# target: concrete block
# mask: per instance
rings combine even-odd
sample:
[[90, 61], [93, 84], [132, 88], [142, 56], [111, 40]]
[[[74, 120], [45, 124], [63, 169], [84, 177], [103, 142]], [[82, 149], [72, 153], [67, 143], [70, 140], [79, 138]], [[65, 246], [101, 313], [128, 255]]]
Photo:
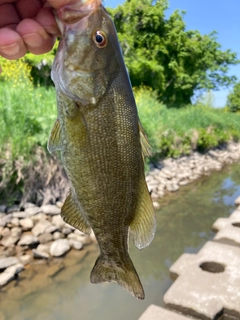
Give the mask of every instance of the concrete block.
[[219, 231], [216, 235], [213, 240], [216, 241], [221, 242], [226, 244], [240, 246], [240, 210], [236, 210], [228, 217], [230, 218], [220, 218], [216, 220], [212, 226], [213, 231]]
[[160, 307], [155, 305], [150, 305], [146, 310], [141, 316], [139, 319], [140, 320], [188, 320], [190, 319], [184, 316]]
[[217, 319], [222, 314], [226, 314], [234, 319], [240, 319], [240, 248], [215, 242], [207, 242], [198, 254], [184, 254], [170, 267], [170, 273], [177, 279], [164, 296], [164, 301], [168, 307], [189, 315], [205, 320], [210, 320]]

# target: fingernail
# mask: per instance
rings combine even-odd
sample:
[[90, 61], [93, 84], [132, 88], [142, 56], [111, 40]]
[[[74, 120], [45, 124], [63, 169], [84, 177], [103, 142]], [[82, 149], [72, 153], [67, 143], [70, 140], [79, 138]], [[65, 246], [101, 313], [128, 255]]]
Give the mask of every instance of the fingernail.
[[20, 47], [18, 43], [13, 43], [13, 44], [6, 46], [4, 46], [0, 47], [0, 52], [1, 52], [6, 55], [13, 56], [17, 55], [20, 51]]
[[58, 28], [54, 26], [50, 26], [52, 25], [48, 26], [44, 26], [45, 31], [49, 34], [52, 35], [58, 36], [60, 33]]
[[28, 46], [33, 47], [31, 48], [40, 47], [44, 42], [44, 38], [37, 33], [30, 33], [28, 34], [27, 34], [23, 36], [22, 35], [23, 40], [26, 44]]

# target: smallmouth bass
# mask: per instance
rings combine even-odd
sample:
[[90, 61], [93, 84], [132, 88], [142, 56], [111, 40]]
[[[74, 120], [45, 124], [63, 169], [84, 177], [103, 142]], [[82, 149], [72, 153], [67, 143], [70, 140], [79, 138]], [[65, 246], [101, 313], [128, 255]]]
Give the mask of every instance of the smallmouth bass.
[[70, 182], [70, 191], [61, 210], [61, 215], [64, 221], [87, 234], [93, 229], [100, 248], [100, 255], [96, 261], [90, 276], [91, 283], [97, 283], [115, 281], [138, 299], [144, 299], [144, 290], [128, 252], [128, 239], [130, 234], [136, 247], [140, 250], [150, 244], [154, 236], [156, 226], [155, 215], [152, 203], [145, 180], [144, 171], [143, 153], [147, 152], [148, 144], [140, 125], [133, 93], [121, 52], [114, 24], [107, 12], [99, 0], [85, 1], [73, 6], [66, 6], [56, 12], [56, 18], [62, 36], [52, 69], [52, 78], [55, 84], [57, 96], [58, 117], [51, 132], [48, 144], [49, 153], [60, 150], [62, 161]]

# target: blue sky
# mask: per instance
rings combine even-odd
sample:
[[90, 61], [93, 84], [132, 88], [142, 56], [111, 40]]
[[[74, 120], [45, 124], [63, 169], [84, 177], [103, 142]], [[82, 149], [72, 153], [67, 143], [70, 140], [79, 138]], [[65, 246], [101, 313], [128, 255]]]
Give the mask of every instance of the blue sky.
[[[169, 0], [169, 8], [166, 14], [167, 16], [177, 9], [186, 10], [185, 20], [187, 29], [198, 30], [203, 34], [207, 34], [214, 30], [218, 32], [217, 40], [222, 46], [222, 50], [230, 49], [233, 51], [238, 53], [238, 58], [240, 58], [240, 0]], [[224, 106], [226, 101], [226, 97], [230, 89], [222, 89], [218, 91], [214, 91], [214, 96], [215, 106], [218, 107]], [[104, 3], [106, 7], [115, 7], [119, 4], [121, 4], [125, 1], [119, 0], [105, 0]], [[229, 73], [237, 76], [240, 81], [240, 65], [231, 67]]]

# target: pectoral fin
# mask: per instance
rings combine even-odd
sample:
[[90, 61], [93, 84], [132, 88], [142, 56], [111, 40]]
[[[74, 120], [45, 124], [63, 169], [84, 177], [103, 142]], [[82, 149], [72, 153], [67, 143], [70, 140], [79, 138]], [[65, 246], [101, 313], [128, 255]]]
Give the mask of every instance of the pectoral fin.
[[138, 205], [137, 203], [136, 213], [133, 220], [130, 225], [130, 232], [133, 237], [134, 244], [138, 249], [142, 249], [149, 245], [152, 241], [154, 237], [156, 229], [156, 221], [155, 214], [151, 198], [144, 178], [143, 178], [140, 185], [139, 196]]
[[49, 153], [51, 153], [57, 150], [61, 150], [61, 146], [60, 129], [60, 124], [59, 119], [57, 119], [51, 131], [47, 146]]
[[86, 234], [90, 234], [90, 227], [86, 221], [82, 212], [80, 206], [78, 206], [73, 198], [71, 190], [66, 199], [62, 208], [61, 209], [61, 215], [64, 221], [82, 232]]
[[138, 122], [139, 126], [140, 138], [140, 142], [142, 150], [143, 160], [146, 156], [150, 156], [151, 154], [151, 147], [148, 140], [146, 135], [140, 122], [140, 121]]

